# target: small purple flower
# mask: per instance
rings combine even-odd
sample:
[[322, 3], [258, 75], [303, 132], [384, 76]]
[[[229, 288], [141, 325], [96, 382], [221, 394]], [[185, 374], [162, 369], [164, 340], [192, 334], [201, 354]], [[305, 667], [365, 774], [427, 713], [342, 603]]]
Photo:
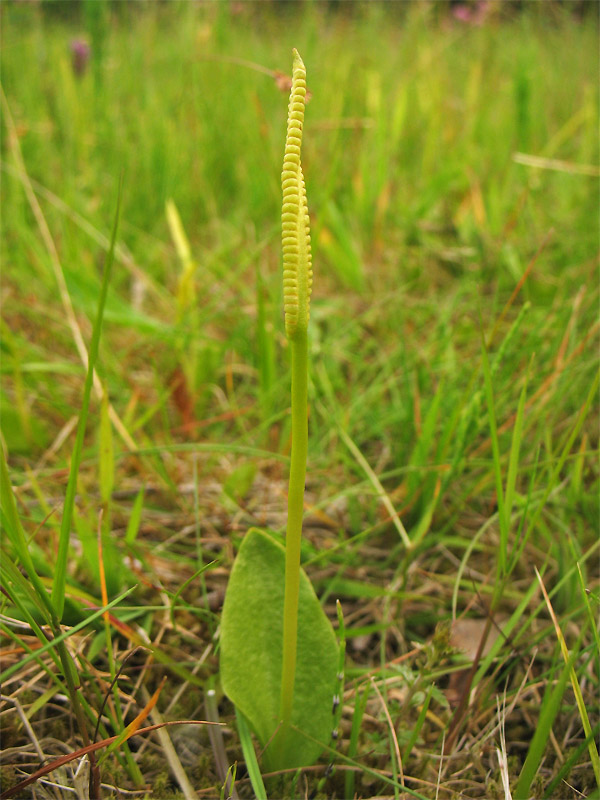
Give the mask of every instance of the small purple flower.
[[70, 44], [70, 47], [72, 59], [72, 66], [74, 73], [78, 76], [82, 76], [86, 69], [90, 56], [90, 45], [83, 39], [73, 39]]

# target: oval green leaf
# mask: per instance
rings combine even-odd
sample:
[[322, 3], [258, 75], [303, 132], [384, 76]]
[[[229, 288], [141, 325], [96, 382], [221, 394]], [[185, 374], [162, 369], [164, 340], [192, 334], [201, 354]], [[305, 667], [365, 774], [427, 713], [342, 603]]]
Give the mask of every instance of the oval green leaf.
[[276, 738], [279, 722], [282, 658], [285, 551], [281, 545], [260, 529], [250, 529], [244, 538], [229, 579], [221, 623], [221, 678], [224, 691], [249, 722], [262, 746], [266, 748], [263, 755], [263, 765], [270, 770], [307, 766], [314, 763], [330, 740], [332, 727], [332, 699], [336, 683], [338, 648], [332, 625], [323, 610], [306, 574], [301, 570], [299, 601], [297, 658], [291, 730], [283, 742]]

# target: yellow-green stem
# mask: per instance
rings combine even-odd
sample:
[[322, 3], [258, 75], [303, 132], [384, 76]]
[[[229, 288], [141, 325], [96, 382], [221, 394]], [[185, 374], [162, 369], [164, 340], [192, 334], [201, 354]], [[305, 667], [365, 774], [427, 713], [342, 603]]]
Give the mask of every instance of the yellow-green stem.
[[299, 332], [290, 342], [291, 353], [292, 387], [291, 391], [292, 437], [291, 459], [288, 498], [288, 516], [286, 538], [285, 587], [283, 629], [283, 649], [281, 699], [281, 725], [280, 736], [282, 741], [291, 723], [296, 665], [301, 540], [308, 441], [307, 398], [307, 383], [308, 365], [306, 332]]

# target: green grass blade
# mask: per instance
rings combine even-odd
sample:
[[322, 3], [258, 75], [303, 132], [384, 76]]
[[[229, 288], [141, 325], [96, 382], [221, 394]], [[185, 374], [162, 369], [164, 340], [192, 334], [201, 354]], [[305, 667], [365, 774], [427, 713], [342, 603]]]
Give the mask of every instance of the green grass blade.
[[[571, 666], [570, 673], [570, 679], [586, 738], [591, 732], [591, 726], [581, 690], [575, 669]], [[537, 576], [553, 623], [565, 663], [570, 663], [570, 658], [569, 651], [560, 626], [542, 580], [536, 570]], [[595, 741], [591, 740], [589, 747], [590, 758], [598, 787], [600, 789], [600, 760]], [[595, 627], [595, 621], [593, 621], [593, 627]], [[577, 567], [579, 570], [579, 563]]]
[[[47, 650], [56, 646], [79, 631], [87, 627], [97, 619], [101, 617], [106, 611], [118, 604], [135, 590], [135, 585], [123, 593], [106, 605], [96, 610], [85, 619], [72, 627], [70, 627], [61, 634], [52, 639], [40, 648], [34, 652], [34, 656], [38, 656]], [[9, 667], [0, 674], [0, 683], [5, 681], [14, 674], [25, 666], [33, 657], [27, 656], [18, 663], [16, 663]]]
[[538, 588], [537, 581], [534, 579], [526, 592], [524, 592], [523, 597], [506, 623], [502, 625], [501, 633], [492, 644], [487, 655], [483, 657], [476, 673], [473, 679], [473, 685], [477, 686], [487, 671], [494, 660], [510, 638], [518, 623], [522, 620], [527, 608]]
[[598, 723], [585, 739], [580, 742], [565, 761], [557, 775], [550, 783], [547, 787], [544, 796], [544, 800], [554, 800], [557, 796], [555, 791], [559, 784], [568, 776], [571, 769], [579, 760], [586, 748], [595, 741], [600, 732], [600, 723]]
[[510, 561], [507, 574], [510, 575], [519, 563], [521, 563], [521, 557], [528, 540], [531, 531], [529, 527], [526, 528], [526, 523], [529, 519], [529, 512], [531, 505], [538, 472], [539, 460], [539, 447], [536, 452], [533, 466], [531, 472], [527, 494], [525, 499], [525, 503], [521, 514], [521, 518], [515, 536], [515, 544], [512, 549]]
[[[25, 577], [9, 557], [5, 556], [1, 559], [0, 570], [1, 580], [4, 592], [21, 614], [23, 619], [27, 621], [35, 635], [41, 643], [45, 644], [48, 640], [35, 617], [36, 608], [46, 623], [50, 624], [50, 617], [37, 589], [33, 586], [28, 577]], [[52, 652], [52, 657], [55, 663], [59, 667], [58, 657]]]
[[600, 636], [597, 624], [597, 619], [593, 613], [581, 569], [580, 563], [576, 561], [576, 566], [579, 580], [579, 584], [586, 609], [589, 623], [593, 634], [596, 647], [596, 654], [600, 657]]
[[497, 499], [499, 528], [500, 532], [499, 573], [501, 577], [505, 577], [506, 571], [509, 523], [505, 506], [500, 452], [495, 411], [494, 395], [492, 383], [492, 378], [488, 355], [482, 331], [482, 356], [485, 390], [487, 402], [489, 424], [492, 447], [493, 461]]
[[104, 309], [114, 260], [115, 245], [119, 223], [122, 195], [122, 180], [119, 187], [116, 210], [109, 249], [106, 258], [96, 316], [89, 351], [87, 371], [79, 420], [67, 487], [63, 512], [51, 599], [56, 616], [61, 620], [64, 609], [69, 542], [75, 497], [77, 478], [82, 456], [83, 444], [89, 408], [95, 365], [97, 361]]
[[103, 505], [107, 508], [109, 506], [114, 485], [115, 476], [114, 463], [114, 448], [111, 421], [110, 421], [108, 396], [105, 390], [103, 394], [101, 405], [99, 433], [99, 472], [100, 494]]
[[597, 392], [600, 381], [600, 372], [596, 372], [596, 374], [584, 403], [581, 408], [571, 432], [567, 436], [565, 444], [560, 455], [556, 460], [555, 466], [547, 480], [544, 494], [529, 522], [529, 530], [533, 531], [544, 508], [547, 500], [555, 486], [561, 471], [577, 437], [587, 417], [590, 407]]
[[261, 407], [263, 418], [267, 419], [273, 414], [272, 401], [273, 387], [275, 383], [276, 367], [276, 355], [275, 338], [273, 334], [273, 310], [262, 273], [257, 261], [256, 278], [256, 297], [257, 311], [256, 338], [258, 353], [258, 365]]
[[3, 515], [3, 530], [8, 536], [18, 556], [24, 567], [33, 569], [27, 545], [27, 539], [20, 520], [13, 492], [5, 456], [4, 447], [0, 447], [0, 505]]
[[417, 720], [411, 733], [410, 738], [406, 746], [402, 755], [402, 762], [405, 768], [406, 766], [413, 748], [417, 740], [425, 720], [427, 712], [433, 693], [433, 685], [431, 685], [428, 690], [418, 716]]
[[[370, 684], [367, 683], [363, 692], [356, 700], [353, 714], [349, 745], [348, 746], [348, 756], [350, 760], [354, 759], [357, 754], [358, 748], [358, 739], [370, 691]], [[353, 798], [355, 793], [355, 775], [353, 771], [348, 771], [345, 776], [345, 797]]]
[[[592, 737], [592, 729], [580, 686], [575, 669], [572, 667], [570, 671], [570, 676], [572, 688], [575, 695], [576, 701], [586, 738]], [[590, 738], [588, 749], [597, 786], [600, 790], [600, 759], [595, 739]]]
[[516, 483], [518, 474], [519, 456], [523, 435], [523, 426], [524, 412], [527, 389], [527, 375], [520, 395], [518, 407], [514, 425], [508, 467], [505, 490], [505, 509], [507, 521], [508, 526], [512, 515], [512, 510], [514, 502]]
[[248, 773], [255, 796], [256, 800], [267, 800], [267, 794], [256, 757], [249, 727], [242, 713], [236, 707], [236, 716], [238, 731]]
[[559, 710], [573, 664], [578, 653], [574, 650], [561, 672], [558, 680], [551, 689], [549, 688], [543, 699], [537, 726], [534, 734], [514, 792], [514, 800], [528, 800], [532, 783], [542, 759], [554, 720]]
[[125, 542], [130, 545], [134, 543], [138, 534], [140, 525], [145, 494], [145, 490], [143, 487], [138, 493], [135, 499], [128, 522], [125, 537]]
[[2, 523], [2, 529], [11, 542], [22, 565], [25, 569], [41, 603], [44, 607], [44, 612], [49, 622], [53, 616], [53, 611], [49, 595], [36, 571], [29, 551], [27, 538], [18, 513], [8, 471], [4, 450], [0, 443], [0, 519]]
[[237, 772], [237, 763], [234, 764], [229, 766], [226, 774], [225, 779], [221, 787], [220, 794], [220, 800], [226, 800], [225, 794], [227, 790], [227, 800], [230, 800], [232, 794], [229, 789], [229, 787], [234, 785], [235, 783]]
[[444, 380], [440, 379], [435, 394], [429, 405], [422, 424], [420, 432], [408, 465], [415, 468], [413, 472], [409, 473], [407, 484], [407, 493], [410, 498], [419, 488], [423, 480], [421, 469], [427, 465], [436, 442], [436, 432], [441, 402], [444, 397], [445, 387]]

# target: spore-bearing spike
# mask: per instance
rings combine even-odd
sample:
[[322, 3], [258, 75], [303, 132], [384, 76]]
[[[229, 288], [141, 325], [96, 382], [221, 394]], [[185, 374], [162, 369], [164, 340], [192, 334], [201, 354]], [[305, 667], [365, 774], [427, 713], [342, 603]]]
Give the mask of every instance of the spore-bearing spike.
[[306, 89], [306, 75], [304, 63], [295, 49], [288, 117], [286, 143], [282, 175], [283, 204], [282, 209], [282, 232], [285, 324], [287, 336], [293, 338], [298, 333], [304, 333], [308, 326], [312, 280], [312, 264], [308, 209], [300, 156], [301, 151]]

